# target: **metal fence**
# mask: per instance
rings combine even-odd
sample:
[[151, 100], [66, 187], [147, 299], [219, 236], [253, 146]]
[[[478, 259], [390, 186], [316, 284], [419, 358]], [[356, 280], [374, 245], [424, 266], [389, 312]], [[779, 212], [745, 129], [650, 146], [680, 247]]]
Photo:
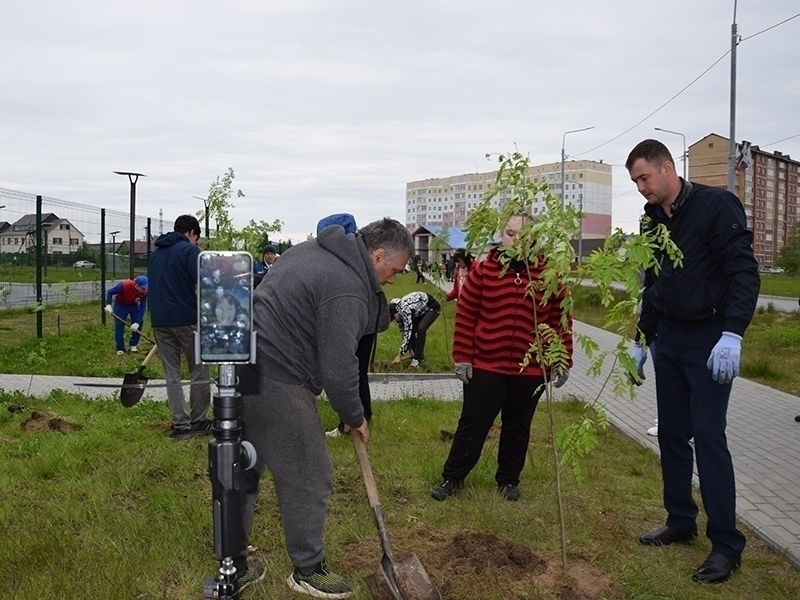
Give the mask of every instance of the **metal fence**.
[[[122, 212], [0, 188], [0, 329], [28, 327], [39, 336], [63, 333], [66, 329], [81, 328], [88, 324], [82, 319], [70, 319], [69, 327], [65, 327], [50, 308], [68, 303], [89, 302], [96, 304], [96, 311], [84, 311], [93, 324], [107, 319], [103, 310], [105, 291], [118, 280], [146, 273], [149, 255], [153, 248], [154, 234], [150, 217]], [[0, 335], [0, 347], [6, 346], [4, 339], [13, 339], [12, 335]], [[133, 244], [130, 239], [131, 224], [135, 230]], [[14, 309], [34, 309], [23, 312]]]

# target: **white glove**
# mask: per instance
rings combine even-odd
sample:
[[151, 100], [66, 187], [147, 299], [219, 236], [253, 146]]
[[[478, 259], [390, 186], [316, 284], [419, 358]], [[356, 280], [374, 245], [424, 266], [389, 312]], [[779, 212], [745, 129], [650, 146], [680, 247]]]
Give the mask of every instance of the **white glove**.
[[464, 384], [468, 384], [473, 375], [473, 368], [471, 363], [456, 363], [454, 370], [456, 378], [463, 382]]
[[138, 323], [134, 323], [130, 326], [130, 330], [133, 332], [138, 332], [140, 327]]
[[723, 332], [719, 340], [712, 350], [707, 362], [707, 368], [712, 371], [712, 379], [722, 385], [730, 383], [739, 373], [741, 345], [742, 337], [737, 334], [730, 332]]
[[105, 312], [109, 314], [112, 314], [113, 312], [113, 308], [111, 304], [107, 304], [104, 308]]
[[553, 374], [552, 382], [555, 388], [559, 388], [563, 386], [567, 381], [569, 377], [569, 370], [559, 370]]

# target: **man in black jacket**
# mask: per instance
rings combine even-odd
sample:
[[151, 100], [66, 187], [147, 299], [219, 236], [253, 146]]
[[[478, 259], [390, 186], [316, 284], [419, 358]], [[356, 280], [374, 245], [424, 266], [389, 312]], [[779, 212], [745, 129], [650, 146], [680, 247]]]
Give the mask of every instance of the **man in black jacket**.
[[632, 150], [625, 165], [639, 192], [646, 198], [645, 213], [650, 226], [665, 225], [684, 257], [677, 266], [665, 255], [660, 273], [647, 275], [639, 328], [645, 339], [638, 341], [647, 345], [657, 338], [658, 352], [654, 358], [658, 412], [658, 434], [664, 486], [664, 504], [668, 514], [666, 526], [640, 536], [640, 544], [656, 546], [691, 542], [697, 535], [696, 517], [699, 510], [692, 497], [693, 452], [689, 441], [693, 436], [701, 493], [708, 518], [707, 534], [713, 544], [710, 556], [694, 571], [693, 580], [704, 582], [723, 582], [740, 564], [746, 537], [736, 528], [734, 471], [725, 435], [727, 409], [733, 378], [738, 374], [742, 338], [756, 307], [760, 281], [752, 247], [753, 233], [747, 229], [744, 209], [736, 196], [724, 190], [685, 181], [677, 175], [669, 149], [656, 140], [644, 140]]

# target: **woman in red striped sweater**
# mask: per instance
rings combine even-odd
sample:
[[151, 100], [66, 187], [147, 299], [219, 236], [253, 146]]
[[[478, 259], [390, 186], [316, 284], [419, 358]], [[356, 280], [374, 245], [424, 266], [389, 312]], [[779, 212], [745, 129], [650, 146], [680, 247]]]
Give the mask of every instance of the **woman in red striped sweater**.
[[[442, 482], [431, 490], [431, 497], [440, 501], [452, 496], [463, 484], [465, 479], [480, 457], [486, 437], [497, 415], [501, 414], [502, 421], [495, 479], [501, 496], [512, 501], [520, 499], [519, 479], [525, 460], [533, 415], [543, 390], [545, 369], [533, 359], [522, 369], [521, 364], [534, 339], [537, 323], [547, 323], [558, 333], [569, 354], [571, 367], [572, 345], [572, 323], [568, 322], [566, 328], [561, 325], [561, 301], [553, 296], [544, 307], [540, 305], [541, 293], [536, 291], [536, 312], [531, 297], [526, 295], [527, 283], [540, 277], [544, 265], [511, 261], [504, 275], [501, 255], [505, 248], [512, 245], [524, 223], [524, 216], [511, 216], [505, 225], [500, 246], [491, 250], [486, 259], [474, 265], [460, 291], [455, 321], [453, 354], [456, 375], [464, 384], [462, 411], [449, 455], [443, 469]], [[551, 374], [554, 385], [558, 388], [567, 381], [567, 370]]]

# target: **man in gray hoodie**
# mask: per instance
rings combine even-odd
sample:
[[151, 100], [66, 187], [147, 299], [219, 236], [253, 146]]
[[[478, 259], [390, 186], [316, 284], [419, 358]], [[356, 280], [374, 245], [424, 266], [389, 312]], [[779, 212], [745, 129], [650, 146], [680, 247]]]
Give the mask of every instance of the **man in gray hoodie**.
[[[254, 324], [258, 335], [258, 363], [238, 369], [243, 400], [243, 439], [250, 441], [257, 450], [256, 468], [242, 473], [243, 524], [248, 537], [252, 528], [260, 478], [265, 466], [270, 470], [277, 495], [288, 553], [295, 569], [286, 581], [292, 590], [319, 598], [339, 599], [352, 596], [352, 589], [347, 579], [331, 571], [325, 563], [322, 536], [332, 484], [332, 466], [326, 447], [324, 428], [317, 412], [316, 399], [323, 389], [347, 431], [354, 428], [366, 443], [370, 435], [359, 394], [359, 368], [356, 350], [363, 331], [384, 331], [389, 325], [389, 309], [381, 285], [393, 282], [413, 253], [413, 241], [406, 227], [389, 218], [371, 223], [354, 235], [338, 225], [325, 228], [317, 238], [289, 248], [255, 291], [253, 299]], [[264, 566], [242, 557], [237, 560], [237, 571], [243, 570], [239, 590], [264, 577]]]

